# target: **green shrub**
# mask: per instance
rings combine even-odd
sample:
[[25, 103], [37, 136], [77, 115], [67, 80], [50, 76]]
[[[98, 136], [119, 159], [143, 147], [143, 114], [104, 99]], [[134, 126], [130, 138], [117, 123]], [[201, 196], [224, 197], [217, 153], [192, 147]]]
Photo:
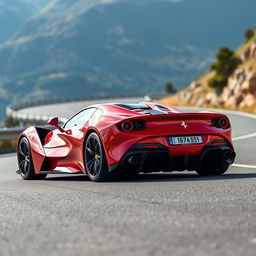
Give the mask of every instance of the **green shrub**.
[[220, 75], [227, 77], [233, 73], [233, 72], [240, 62], [240, 59], [235, 56], [233, 51], [231, 50], [227, 47], [224, 47], [220, 48], [216, 55], [216, 61], [211, 67], [212, 70], [216, 71], [217, 74]]
[[253, 37], [255, 33], [253, 29], [246, 29], [245, 33], [244, 31], [245, 42], [247, 42]]
[[240, 59], [235, 56], [234, 52], [227, 47], [223, 47], [218, 50], [218, 51], [216, 55], [216, 61], [211, 66], [211, 70], [215, 71], [215, 76], [211, 78], [208, 82], [208, 85], [213, 88], [220, 89], [222, 90], [224, 86], [226, 86], [228, 78], [234, 71], [239, 64], [240, 63]]
[[227, 78], [224, 76], [220, 75], [216, 75], [210, 79], [209, 82], [209, 86], [212, 88], [223, 88], [227, 83]]
[[171, 82], [166, 82], [165, 87], [165, 92], [168, 93], [175, 93], [176, 91], [175, 87], [174, 86]]

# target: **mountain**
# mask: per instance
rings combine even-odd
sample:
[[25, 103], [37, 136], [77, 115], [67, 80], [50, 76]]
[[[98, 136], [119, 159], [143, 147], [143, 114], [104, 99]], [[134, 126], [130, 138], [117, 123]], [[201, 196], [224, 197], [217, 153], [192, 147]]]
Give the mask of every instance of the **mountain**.
[[216, 73], [215, 71], [211, 71], [196, 80], [192, 82], [190, 86], [175, 95], [162, 100], [162, 103], [181, 106], [212, 107], [223, 108], [256, 113], [256, 30], [253, 37], [247, 42], [242, 45], [235, 53], [235, 57], [240, 59], [240, 63], [228, 78], [227, 82], [222, 91], [217, 90], [209, 87], [209, 81], [214, 77]]
[[18, 1], [22, 2], [26, 4], [29, 4], [31, 7], [32, 8], [36, 11], [38, 11], [48, 5], [51, 1], [52, 0], [20, 0]]
[[17, 30], [22, 23], [25, 22], [26, 19], [32, 15], [32, 10], [28, 4], [23, 3], [18, 0], [0, 0], [0, 25], [1, 23], [0, 30], [0, 43], [2, 43], [9, 39]]
[[0, 43], [2, 43], [9, 39], [20, 27], [27, 19], [33, 15], [42, 8], [46, 6], [50, 1], [51, 0], [0, 0], [0, 25], [1, 23], [0, 30]]
[[[144, 93], [161, 91], [165, 82], [169, 80], [179, 87], [185, 85], [194, 78], [207, 70], [214, 57], [214, 53], [220, 45], [228, 45], [235, 49], [241, 42], [241, 35], [246, 28], [252, 26], [255, 22], [255, 12], [256, 4], [255, 0], [238, 1], [228, 0], [172, 0], [78, 0], [74, 1], [66, 0], [53, 0], [48, 5], [32, 16], [4, 43], [0, 47], [0, 82], [2, 99], [12, 101], [38, 99], [46, 97], [52, 97], [76, 95], [133, 93], [137, 92]], [[24, 5], [32, 0], [23, 1]]]

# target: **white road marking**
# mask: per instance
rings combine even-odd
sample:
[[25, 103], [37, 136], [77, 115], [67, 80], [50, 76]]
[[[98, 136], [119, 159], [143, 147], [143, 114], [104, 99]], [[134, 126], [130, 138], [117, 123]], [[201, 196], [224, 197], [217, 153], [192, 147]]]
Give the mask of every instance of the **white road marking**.
[[249, 243], [256, 244], [256, 238], [253, 238], [249, 240], [251, 242]]
[[256, 165], [252, 165], [238, 164], [232, 164], [231, 166], [235, 167], [244, 168], [256, 169]]
[[252, 133], [250, 134], [244, 135], [233, 138], [231, 139], [234, 141], [236, 141], [249, 138], [256, 137], [256, 133]]

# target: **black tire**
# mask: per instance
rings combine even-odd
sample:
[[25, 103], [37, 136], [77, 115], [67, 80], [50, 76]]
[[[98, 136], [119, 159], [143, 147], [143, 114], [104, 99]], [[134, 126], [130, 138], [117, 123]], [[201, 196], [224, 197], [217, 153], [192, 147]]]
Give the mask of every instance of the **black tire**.
[[217, 169], [208, 169], [208, 171], [205, 167], [205, 169], [200, 169], [196, 170], [197, 174], [199, 174], [201, 176], [216, 176], [224, 174], [227, 170], [229, 166], [230, 165], [226, 164], [221, 167]]
[[99, 137], [96, 133], [95, 134], [94, 132], [90, 134], [86, 140], [84, 148], [84, 153], [85, 165], [87, 173], [91, 181], [98, 182], [108, 181], [110, 178], [110, 174], [108, 169], [108, 165], [104, 149], [102, 145], [102, 143]]
[[38, 180], [45, 179], [47, 175], [48, 174], [35, 174], [34, 169], [33, 160], [31, 154], [30, 146], [28, 141], [26, 137], [24, 137], [19, 141], [18, 148], [18, 161], [19, 169], [21, 177], [25, 180]]

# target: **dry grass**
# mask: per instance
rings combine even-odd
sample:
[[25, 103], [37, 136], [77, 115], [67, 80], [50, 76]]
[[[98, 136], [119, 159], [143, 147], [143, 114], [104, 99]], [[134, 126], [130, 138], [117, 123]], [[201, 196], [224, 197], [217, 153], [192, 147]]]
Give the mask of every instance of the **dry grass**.
[[235, 55], [238, 57], [240, 57], [248, 48], [253, 41], [254, 40], [256, 39], [256, 34], [247, 42], [246, 42], [243, 44], [236, 50]]
[[204, 85], [204, 86], [208, 86], [208, 82], [215, 74], [215, 72], [213, 71], [211, 71], [207, 73], [200, 77], [197, 81], [198, 82]]
[[[171, 106], [184, 107], [197, 107], [194, 105], [190, 104], [186, 104], [178, 99], [177, 95], [175, 95], [173, 96], [168, 98], [164, 98], [160, 100], [159, 99], [159, 104], [160, 103]], [[225, 108], [228, 110], [232, 110], [239, 111], [256, 114], [256, 102], [253, 106], [240, 108]], [[214, 105], [210, 105], [209, 103], [209, 105], [202, 107], [204, 108], [208, 108], [219, 109]]]
[[164, 98], [159, 100], [160, 103], [168, 105], [174, 105], [178, 106], [179, 105], [179, 101], [177, 95], [175, 95], [170, 97]]
[[253, 106], [241, 108], [237, 109], [240, 111], [251, 113], [256, 114], [256, 102]]
[[256, 72], [256, 59], [254, 58], [249, 58], [238, 67], [243, 69], [246, 68], [252, 69], [251, 70], [254, 72]]

